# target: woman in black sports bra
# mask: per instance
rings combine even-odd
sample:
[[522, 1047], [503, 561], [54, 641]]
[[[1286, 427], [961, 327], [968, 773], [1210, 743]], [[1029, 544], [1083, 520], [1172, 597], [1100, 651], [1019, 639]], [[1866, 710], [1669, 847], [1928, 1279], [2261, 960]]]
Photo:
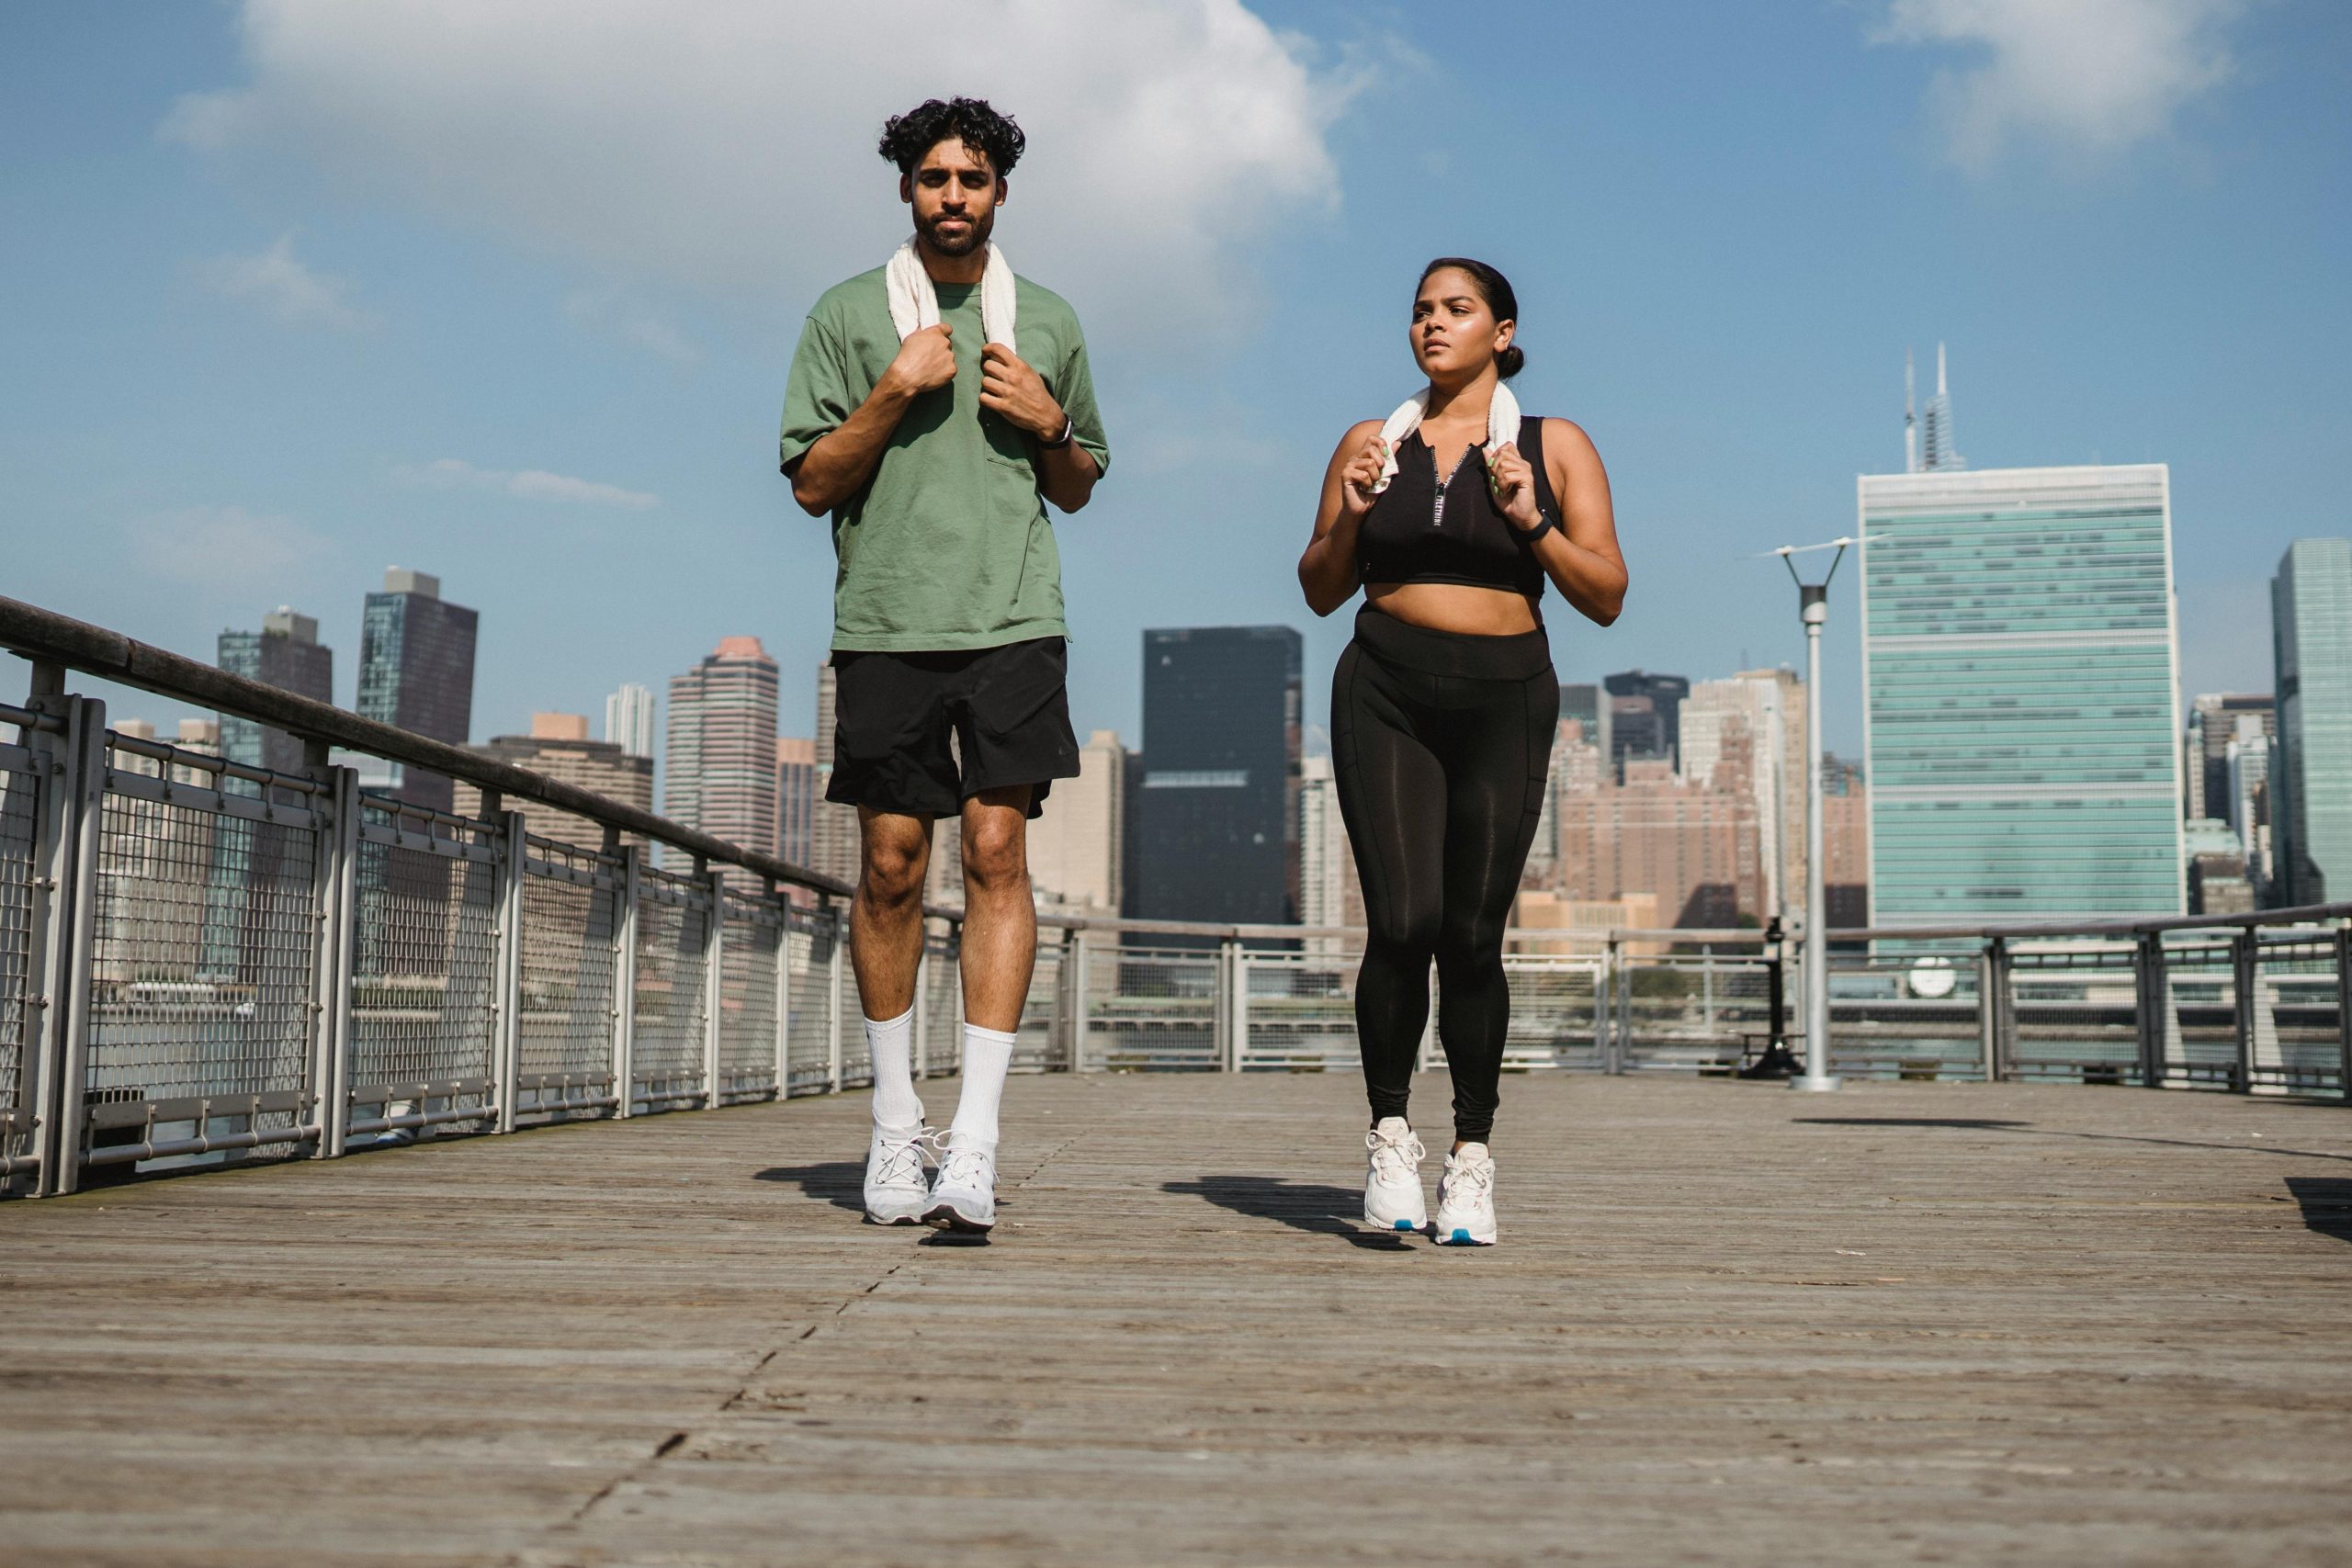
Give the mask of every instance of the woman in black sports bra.
[[1364, 589], [1354, 637], [1335, 671], [1331, 726], [1336, 783], [1365, 896], [1370, 933], [1355, 999], [1371, 1116], [1365, 1219], [1382, 1229], [1418, 1230], [1429, 1224], [1417, 1167], [1425, 1151], [1406, 1120], [1411, 1074], [1427, 1018], [1431, 960], [1440, 974], [1439, 1033], [1453, 1077], [1455, 1140], [1441, 1179], [1434, 1235], [1441, 1243], [1491, 1244], [1496, 1237], [1490, 1137], [1510, 1010], [1501, 942], [1541, 808], [1559, 700], [1539, 606], [1547, 580], [1581, 615], [1604, 626], [1617, 618], [1627, 586], [1604, 468], [1585, 433], [1565, 419], [1508, 419], [1516, 405], [1502, 384], [1521, 368], [1515, 294], [1498, 271], [1480, 262], [1448, 256], [1424, 268], [1413, 310], [1409, 342], [1428, 389], [1389, 419], [1353, 425], [1329, 459], [1313, 535], [1297, 570], [1310, 608], [1326, 616]]

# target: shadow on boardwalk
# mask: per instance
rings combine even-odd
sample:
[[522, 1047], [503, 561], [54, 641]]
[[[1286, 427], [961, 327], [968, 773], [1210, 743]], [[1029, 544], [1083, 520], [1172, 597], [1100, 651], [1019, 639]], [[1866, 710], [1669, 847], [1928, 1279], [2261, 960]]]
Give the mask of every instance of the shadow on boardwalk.
[[2290, 1177], [2285, 1182], [2300, 1206], [2305, 1225], [2312, 1232], [2352, 1243], [2352, 1179]]
[[1162, 1183], [1162, 1190], [1174, 1195], [1198, 1197], [1214, 1205], [1250, 1217], [1275, 1220], [1295, 1229], [1341, 1237], [1355, 1247], [1376, 1250], [1398, 1250], [1407, 1245], [1395, 1233], [1371, 1231], [1363, 1226], [1363, 1194], [1361, 1190], [1292, 1181], [1273, 1176], [1232, 1174], [1202, 1176], [1192, 1180]]

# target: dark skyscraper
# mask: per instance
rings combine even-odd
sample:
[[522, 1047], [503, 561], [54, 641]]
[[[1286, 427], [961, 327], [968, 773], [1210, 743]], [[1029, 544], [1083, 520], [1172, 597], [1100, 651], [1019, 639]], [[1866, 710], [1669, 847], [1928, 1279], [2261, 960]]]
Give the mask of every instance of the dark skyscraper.
[[[223, 630], [218, 640], [218, 667], [223, 671], [251, 679], [292, 694], [324, 702], [333, 702], [332, 650], [317, 642], [318, 621], [284, 606], [265, 618], [262, 632]], [[300, 773], [303, 761], [302, 742], [285, 733], [225, 713], [220, 716], [220, 753], [229, 760], [281, 773]]]
[[1296, 919], [1298, 857], [1295, 840], [1301, 751], [1302, 638], [1288, 626], [1148, 629], [1143, 636], [1145, 747], [1129, 823], [1135, 837], [1129, 908], [1139, 918], [1240, 923], [1282, 923]]
[[[357, 694], [359, 715], [459, 747], [469, 742], [471, 698], [478, 621], [477, 611], [442, 601], [436, 577], [396, 568], [386, 570], [384, 591], [368, 594], [364, 609]], [[452, 784], [446, 777], [408, 769], [396, 793], [401, 799], [444, 810], [452, 807]]]
[[1650, 724], [1638, 708], [1613, 707], [1611, 763], [1620, 766], [1627, 755], [1649, 755], [1671, 760], [1679, 755], [1680, 703], [1690, 693], [1690, 680], [1678, 675], [1656, 674], [1635, 670], [1604, 676], [1603, 687], [1614, 698], [1647, 698], [1656, 722]]

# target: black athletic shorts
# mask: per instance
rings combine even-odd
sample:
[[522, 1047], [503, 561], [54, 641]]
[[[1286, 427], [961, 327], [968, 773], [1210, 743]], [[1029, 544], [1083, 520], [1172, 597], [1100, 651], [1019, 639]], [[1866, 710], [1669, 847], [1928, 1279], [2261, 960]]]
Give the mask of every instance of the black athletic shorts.
[[1080, 757], [1068, 712], [1066, 640], [1052, 637], [982, 649], [922, 653], [835, 650], [831, 659], [836, 676], [834, 756], [827, 799], [884, 811], [936, 817], [958, 814], [962, 801], [987, 789], [1035, 784], [1028, 815], [1036, 818], [1054, 779], [1079, 776]]

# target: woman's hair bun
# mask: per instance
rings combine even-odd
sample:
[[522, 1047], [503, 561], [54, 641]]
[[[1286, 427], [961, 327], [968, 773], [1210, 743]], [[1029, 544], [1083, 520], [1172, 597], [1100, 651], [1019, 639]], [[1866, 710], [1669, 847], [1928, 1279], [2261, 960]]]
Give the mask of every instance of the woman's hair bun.
[[1514, 344], [1505, 348], [1497, 356], [1498, 375], [1507, 380], [1518, 375], [1524, 367], [1525, 355], [1522, 350]]

